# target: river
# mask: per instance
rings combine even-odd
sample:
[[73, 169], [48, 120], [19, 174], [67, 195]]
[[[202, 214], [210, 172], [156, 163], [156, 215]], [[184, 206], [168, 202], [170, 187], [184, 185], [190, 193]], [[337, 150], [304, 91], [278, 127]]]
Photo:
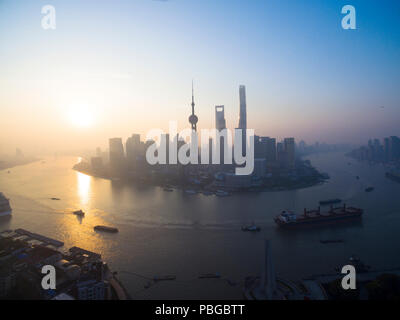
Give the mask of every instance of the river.
[[[11, 219], [0, 219], [0, 230], [22, 228], [65, 242], [65, 247], [78, 246], [101, 254], [113, 270], [117, 271], [121, 280], [134, 299], [242, 299], [242, 283], [246, 276], [258, 274], [262, 271], [264, 238], [270, 239], [276, 272], [280, 276], [295, 280], [314, 274], [332, 272], [335, 267], [344, 264], [350, 255], [356, 254], [366, 263], [376, 268], [400, 267], [400, 184], [385, 178], [383, 166], [360, 163], [346, 157], [341, 152], [314, 154], [307, 157], [319, 171], [328, 173], [331, 178], [326, 183], [308, 188], [287, 191], [237, 194], [225, 198], [201, 195], [188, 195], [179, 190], [168, 192], [159, 187], [135, 185], [91, 177], [70, 169], [79, 159], [75, 157], [46, 158], [42, 161], [0, 171], [0, 190], [10, 199], [13, 212]], [[346, 204], [363, 208], [365, 212], [362, 221], [341, 225], [293, 230], [279, 230], [273, 222], [273, 217], [285, 208], [301, 212], [305, 208], [317, 208], [319, 199], [342, 198]], [[146, 277], [168, 275], [177, 275], [177, 281], [161, 282], [145, 290]], [[93, 225], [104, 224], [118, 227], [120, 231], [117, 235], [93, 232]], [[255, 234], [243, 233], [240, 226], [254, 222], [262, 227], [262, 232]], [[219, 272], [224, 279], [197, 279], [199, 274]], [[321, 244], [319, 239], [343, 239], [345, 243], [331, 244]], [[82, 219], [70, 213], [78, 208], [86, 212], [86, 216]], [[370, 194], [363, 191], [370, 186], [376, 187]], [[52, 201], [50, 197], [59, 197], [61, 201]]]

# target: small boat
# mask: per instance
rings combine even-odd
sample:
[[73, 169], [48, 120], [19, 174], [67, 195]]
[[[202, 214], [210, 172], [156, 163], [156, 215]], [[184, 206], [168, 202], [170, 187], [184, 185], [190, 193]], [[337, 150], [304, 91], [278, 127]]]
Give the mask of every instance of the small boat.
[[342, 239], [333, 239], [329, 240], [320, 240], [320, 243], [324, 244], [337, 243], [342, 243], [345, 241]]
[[322, 178], [325, 179], [330, 179], [330, 178], [329, 174], [325, 173], [321, 173]]
[[253, 223], [253, 225], [247, 226], [242, 226], [242, 231], [247, 232], [257, 232], [261, 231], [261, 228], [257, 226], [256, 227]]
[[217, 190], [215, 194], [216, 196], [223, 197], [230, 196], [230, 193], [222, 190]]
[[[360, 273], [365, 273], [370, 271], [371, 270], [371, 266], [364, 264], [357, 256], [353, 255], [349, 258], [347, 264], [354, 266], [356, 270], [357, 274]], [[334, 268], [337, 272], [341, 272], [342, 268], [342, 266]]]
[[73, 215], [74, 214], [78, 216], [82, 216], [81, 217], [85, 216], [85, 213], [81, 210], [76, 210], [78, 211], [73, 211]]
[[189, 189], [190, 190], [185, 190], [185, 193], [191, 195], [193, 195], [197, 193], [196, 191]]
[[369, 187], [365, 189], [365, 192], [372, 192], [374, 189], [374, 187]]
[[165, 276], [155, 276], [153, 279], [153, 281], [169, 281], [177, 279], [175, 275], [167, 275]]
[[119, 230], [118, 229], [113, 227], [104, 226], [98, 225], [100, 226], [95, 226], [94, 229], [96, 231], [103, 231], [113, 233], [117, 233]]
[[319, 203], [322, 207], [324, 205], [335, 204], [339, 203], [343, 200], [339, 199], [328, 199], [330, 200], [325, 200], [319, 201]]
[[198, 278], [201, 279], [214, 279], [219, 278], [222, 276], [218, 273], [209, 273], [205, 274], [200, 274]]
[[56, 201], [62, 200], [60, 198], [53, 197], [49, 199]]

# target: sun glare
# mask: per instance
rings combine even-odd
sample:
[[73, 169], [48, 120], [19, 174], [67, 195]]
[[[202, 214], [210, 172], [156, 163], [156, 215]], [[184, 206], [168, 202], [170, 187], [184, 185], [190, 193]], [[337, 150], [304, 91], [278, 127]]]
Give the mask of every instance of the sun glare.
[[71, 124], [77, 127], [88, 127], [92, 126], [94, 122], [94, 118], [92, 113], [86, 105], [74, 105], [69, 108], [68, 117]]

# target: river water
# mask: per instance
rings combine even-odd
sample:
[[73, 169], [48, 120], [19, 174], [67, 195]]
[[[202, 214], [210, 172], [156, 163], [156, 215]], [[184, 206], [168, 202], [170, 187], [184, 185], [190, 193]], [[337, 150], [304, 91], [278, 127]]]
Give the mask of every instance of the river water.
[[[356, 254], [366, 263], [376, 268], [390, 268], [400, 266], [400, 184], [385, 178], [383, 166], [360, 163], [345, 157], [342, 152], [311, 155], [307, 157], [317, 169], [330, 175], [331, 179], [323, 184], [299, 190], [239, 194], [223, 198], [201, 195], [187, 195], [181, 191], [166, 192], [160, 187], [135, 185], [95, 178], [71, 170], [79, 158], [73, 157], [46, 158], [44, 162], [37, 162], [7, 170], [0, 171], [0, 190], [10, 199], [13, 210], [12, 219], [0, 219], [0, 230], [22, 228], [65, 242], [65, 247], [78, 246], [101, 254], [113, 270], [117, 271], [121, 280], [134, 299], [240, 299], [242, 295], [242, 283], [246, 276], [259, 274], [263, 268], [263, 239], [270, 239], [276, 273], [280, 276], [295, 280], [314, 274], [332, 272], [335, 267], [344, 264], [350, 255]], [[312, 209], [318, 207], [318, 200], [341, 198], [349, 205], [360, 207], [366, 211], [361, 222], [295, 230], [280, 230], [274, 224], [273, 217], [285, 208], [301, 212], [306, 207]], [[145, 289], [144, 285], [155, 275], [177, 275], [177, 281], [161, 282]], [[117, 235], [93, 232], [93, 226], [101, 224], [116, 226], [120, 231]], [[262, 232], [255, 234], [243, 233], [240, 226], [254, 222], [262, 227]], [[224, 279], [198, 280], [198, 274], [219, 272]], [[331, 244], [321, 244], [319, 239], [343, 239], [345, 243]], [[81, 208], [87, 215], [81, 220], [70, 212]], [[363, 191], [370, 186], [376, 187], [370, 194]], [[59, 197], [61, 201], [52, 201], [50, 197]]]

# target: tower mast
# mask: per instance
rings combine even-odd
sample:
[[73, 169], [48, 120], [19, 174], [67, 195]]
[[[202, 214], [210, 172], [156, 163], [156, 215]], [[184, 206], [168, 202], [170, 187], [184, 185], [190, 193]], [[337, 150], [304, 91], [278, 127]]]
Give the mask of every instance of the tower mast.
[[195, 112], [194, 108], [195, 108], [194, 96], [193, 79], [192, 81], [192, 100], [191, 104], [192, 108], [192, 113], [189, 117], [189, 122], [191, 125], [192, 130], [197, 131], [197, 126], [198, 118], [195, 114]]

